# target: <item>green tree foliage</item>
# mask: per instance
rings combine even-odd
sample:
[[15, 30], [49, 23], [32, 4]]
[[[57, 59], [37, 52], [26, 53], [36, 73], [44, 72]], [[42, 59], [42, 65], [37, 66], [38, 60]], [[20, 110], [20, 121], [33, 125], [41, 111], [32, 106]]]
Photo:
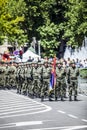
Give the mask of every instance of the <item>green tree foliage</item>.
[[46, 25], [41, 26], [38, 30], [40, 33], [41, 38], [40, 38], [41, 40], [41, 44], [46, 52], [45, 51], [45, 55], [47, 55], [52, 56], [56, 54], [55, 49], [56, 48], [57, 48], [59, 44], [57, 36], [58, 36], [59, 32], [58, 28], [56, 27], [58, 26], [53, 23], [49, 23], [51, 22], [47, 23]]
[[19, 39], [19, 36], [24, 35], [24, 30], [23, 30], [21, 25], [24, 20], [24, 10], [27, 8], [25, 8], [26, 6], [23, 0], [13, 0], [15, 1], [11, 0], [0, 0], [0, 41], [1, 41], [3, 40], [5, 36], [7, 36], [9, 41], [11, 42], [15, 42], [16, 39]]
[[68, 45], [77, 46], [81, 46], [83, 39], [84, 41], [84, 36], [87, 36], [87, 14], [86, 16], [87, 12], [87, 1], [85, 0], [67, 0], [66, 4], [65, 2], [66, 9], [65, 13], [66, 23], [64, 30], [65, 31], [64, 35], [65, 36], [63, 37], [68, 39], [67, 42]]
[[86, 35], [87, 37], [87, 0], [0, 0], [0, 42], [4, 36], [7, 36], [9, 40], [9, 41], [13, 42], [17, 39], [19, 44], [24, 44], [22, 43], [26, 42], [27, 36], [28, 36], [29, 43], [30, 41], [31, 43], [32, 37], [36, 37], [36, 39], [41, 41], [41, 45], [46, 55], [53, 55], [57, 52], [56, 51], [62, 40], [66, 43], [65, 44], [73, 46], [81, 46], [83, 40]]

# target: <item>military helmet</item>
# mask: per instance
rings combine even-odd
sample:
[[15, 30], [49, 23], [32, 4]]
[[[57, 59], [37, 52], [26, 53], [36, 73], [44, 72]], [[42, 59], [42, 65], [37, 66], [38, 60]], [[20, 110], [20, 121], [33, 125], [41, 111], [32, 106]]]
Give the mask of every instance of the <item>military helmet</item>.
[[44, 60], [44, 64], [47, 63], [48, 65], [48, 60]]
[[71, 65], [76, 63], [74, 61], [70, 61], [69, 65], [70, 64]]
[[58, 64], [63, 65], [63, 62], [59, 61], [57, 61], [56, 64], [58, 65], [60, 65]]

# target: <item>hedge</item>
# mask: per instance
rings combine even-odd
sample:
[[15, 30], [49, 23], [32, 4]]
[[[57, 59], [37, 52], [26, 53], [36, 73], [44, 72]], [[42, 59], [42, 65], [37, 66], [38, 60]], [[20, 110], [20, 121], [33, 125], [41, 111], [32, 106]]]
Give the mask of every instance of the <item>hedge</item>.
[[83, 78], [87, 78], [87, 68], [82, 68], [84, 69], [80, 69], [80, 76]]

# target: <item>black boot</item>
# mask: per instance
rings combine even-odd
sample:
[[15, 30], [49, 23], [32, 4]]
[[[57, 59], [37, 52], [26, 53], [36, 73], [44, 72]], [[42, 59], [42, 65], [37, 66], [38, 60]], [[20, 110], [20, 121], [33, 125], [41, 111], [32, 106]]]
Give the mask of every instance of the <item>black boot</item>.
[[72, 101], [72, 98], [73, 97], [69, 96], [69, 101]]

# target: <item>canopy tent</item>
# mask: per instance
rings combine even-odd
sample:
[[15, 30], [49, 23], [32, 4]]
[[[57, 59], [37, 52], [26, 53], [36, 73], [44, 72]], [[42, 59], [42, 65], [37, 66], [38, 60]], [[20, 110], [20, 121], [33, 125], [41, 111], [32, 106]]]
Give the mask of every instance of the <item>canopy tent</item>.
[[23, 58], [22, 61], [25, 62], [29, 59], [30, 56], [31, 58], [32, 59], [37, 60], [39, 58], [40, 60], [40, 56], [34, 53], [30, 50], [29, 49], [23, 54]]

